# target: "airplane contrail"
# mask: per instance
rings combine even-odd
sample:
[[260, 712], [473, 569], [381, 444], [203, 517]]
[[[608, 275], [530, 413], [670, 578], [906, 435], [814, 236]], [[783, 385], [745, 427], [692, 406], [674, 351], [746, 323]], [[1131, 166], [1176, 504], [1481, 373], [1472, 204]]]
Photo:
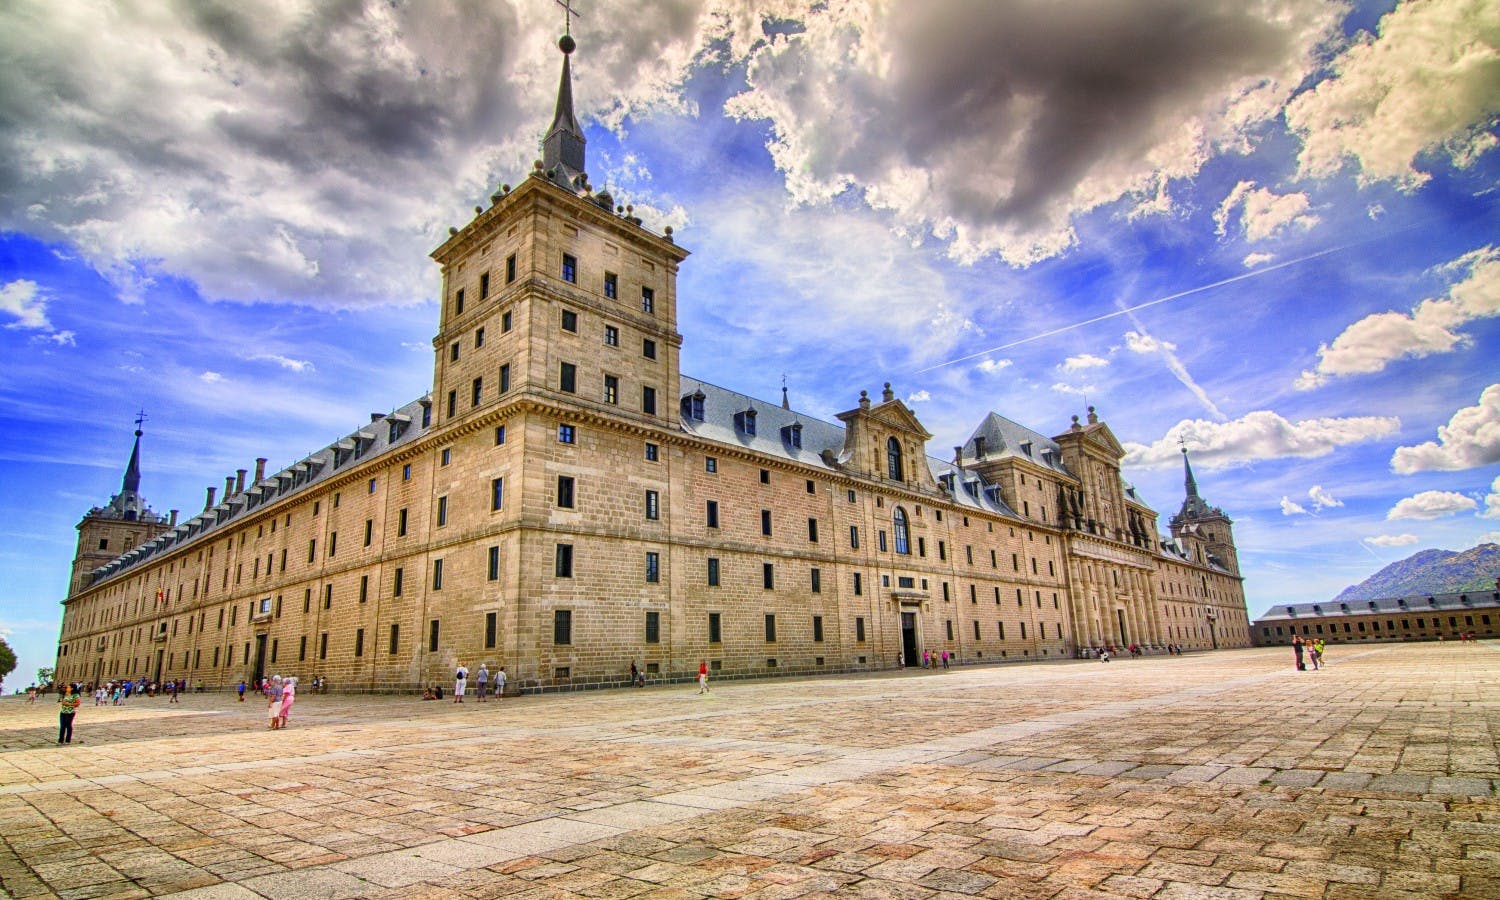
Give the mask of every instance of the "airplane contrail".
[[1344, 244], [1273, 265], [1257, 269], [1205, 285], [1196, 287], [1060, 327], [918, 370], [915, 374], [921, 374], [1062, 333], [1161, 304], [1282, 269], [1348, 249], [1361, 242], [1354, 244]]

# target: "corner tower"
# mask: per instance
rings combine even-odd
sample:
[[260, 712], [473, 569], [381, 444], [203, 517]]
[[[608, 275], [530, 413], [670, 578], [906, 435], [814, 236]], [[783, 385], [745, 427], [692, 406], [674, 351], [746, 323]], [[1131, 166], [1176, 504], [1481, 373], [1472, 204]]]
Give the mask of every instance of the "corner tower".
[[140, 494], [140, 446], [143, 433], [138, 419], [134, 443], [124, 475], [120, 492], [113, 496], [106, 506], [92, 508], [77, 525], [79, 537], [71, 573], [68, 596], [72, 596], [87, 585], [94, 570], [170, 528], [169, 520], [153, 512]]
[[679, 263], [689, 255], [675, 244], [669, 226], [661, 236], [646, 229], [630, 207], [616, 205], [608, 190], [595, 191], [585, 171], [585, 141], [574, 112], [569, 58], [577, 43], [567, 34], [559, 41], [563, 62], [554, 119], [543, 141], [543, 156], [519, 186], [502, 185], [464, 228], [449, 228], [449, 239], [431, 254], [443, 269], [442, 310], [436, 348], [432, 420], [436, 427], [482, 415], [515, 401], [604, 412], [656, 425], [676, 425], [681, 335], [676, 331], [675, 280]]
[[1187, 448], [1183, 447], [1186, 496], [1180, 510], [1170, 521], [1171, 532], [1194, 556], [1196, 562], [1216, 564], [1235, 575], [1239, 575], [1238, 559], [1232, 531], [1232, 520], [1219, 508], [1211, 506], [1199, 495], [1198, 488], [1190, 463]]

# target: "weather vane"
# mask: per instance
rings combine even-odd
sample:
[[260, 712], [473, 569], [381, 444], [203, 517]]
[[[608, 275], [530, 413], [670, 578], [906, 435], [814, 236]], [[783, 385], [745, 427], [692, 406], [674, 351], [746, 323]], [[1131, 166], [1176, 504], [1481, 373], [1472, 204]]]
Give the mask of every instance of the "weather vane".
[[577, 11], [572, 9], [571, 4], [572, 0], [554, 0], [565, 9], [565, 34], [571, 35], [571, 18], [580, 15]]
[[143, 409], [140, 409], [134, 422], [138, 431], [142, 428], [145, 421], [146, 421], [147, 417]]

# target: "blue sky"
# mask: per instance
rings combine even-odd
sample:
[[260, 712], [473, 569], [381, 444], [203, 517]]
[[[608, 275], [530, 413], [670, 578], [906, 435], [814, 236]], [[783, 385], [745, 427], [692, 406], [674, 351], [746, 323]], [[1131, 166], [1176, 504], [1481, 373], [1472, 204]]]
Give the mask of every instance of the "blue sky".
[[[1336, 3], [1313, 0], [1108, 0], [898, 3], [579, 0], [573, 73], [593, 180], [693, 251], [678, 280], [683, 372], [769, 399], [786, 383], [795, 408], [827, 419], [888, 380], [934, 434], [930, 452], [945, 457], [991, 410], [1053, 435], [1091, 403], [1127, 446], [1126, 476], [1167, 516], [1183, 498], [1178, 440], [1187, 440], [1204, 495], [1234, 517], [1252, 616], [1274, 603], [1323, 599], [1417, 549], [1471, 547], [1500, 533], [1500, 152], [1500, 2]], [[136, 409], [147, 410], [142, 492], [158, 511], [201, 509], [205, 489], [262, 455], [279, 468], [429, 389], [439, 273], [426, 255], [501, 183], [525, 177], [555, 100], [562, 9], [544, 0], [487, 4], [289, 3], [248, 13], [235, 4], [16, 3], [0, 11], [0, 405], [13, 433], [0, 450], [0, 628], [21, 658], [12, 689], [52, 660], [78, 519], [118, 490]]]

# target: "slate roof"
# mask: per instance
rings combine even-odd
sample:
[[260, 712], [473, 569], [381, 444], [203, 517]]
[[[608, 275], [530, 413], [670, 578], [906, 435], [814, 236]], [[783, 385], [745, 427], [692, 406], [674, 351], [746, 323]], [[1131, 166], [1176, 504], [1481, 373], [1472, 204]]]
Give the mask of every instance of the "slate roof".
[[976, 438], [983, 437], [985, 459], [1000, 457], [1013, 457], [1025, 459], [1061, 473], [1072, 475], [1062, 462], [1060, 447], [1053, 439], [991, 411], [971, 435], [962, 448], [964, 458], [973, 459], [978, 457]]
[[1500, 591], [1487, 590], [1466, 592], [1409, 595], [1398, 597], [1343, 602], [1333, 601], [1297, 604], [1282, 604], [1274, 606], [1255, 622], [1279, 622], [1307, 618], [1350, 615], [1381, 615], [1468, 611], [1478, 609], [1500, 609]]

